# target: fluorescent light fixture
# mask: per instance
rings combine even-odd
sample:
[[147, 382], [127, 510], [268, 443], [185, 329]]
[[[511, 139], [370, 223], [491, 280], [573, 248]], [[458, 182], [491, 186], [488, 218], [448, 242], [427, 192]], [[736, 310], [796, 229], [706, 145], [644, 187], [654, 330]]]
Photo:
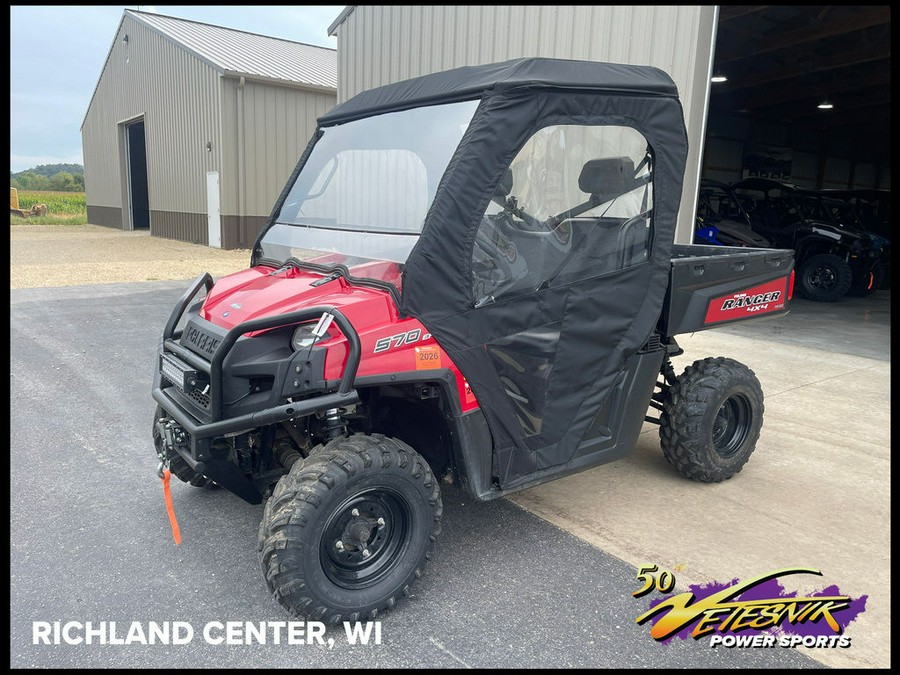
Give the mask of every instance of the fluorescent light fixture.
[[718, 72], [712, 76], [710, 81], [713, 83], [720, 83], [725, 82], [729, 79], [723, 74]]
[[818, 104], [817, 108], [823, 110], [829, 110], [833, 108], [834, 107], [832, 103], [831, 103], [826, 100]]

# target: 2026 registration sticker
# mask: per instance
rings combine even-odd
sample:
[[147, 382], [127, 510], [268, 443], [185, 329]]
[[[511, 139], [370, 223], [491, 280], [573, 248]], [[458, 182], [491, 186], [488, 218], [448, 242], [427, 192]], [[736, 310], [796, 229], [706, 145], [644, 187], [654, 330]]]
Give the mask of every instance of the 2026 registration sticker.
[[441, 357], [440, 348], [434, 344], [415, 348], [416, 369], [437, 369], [441, 368]]

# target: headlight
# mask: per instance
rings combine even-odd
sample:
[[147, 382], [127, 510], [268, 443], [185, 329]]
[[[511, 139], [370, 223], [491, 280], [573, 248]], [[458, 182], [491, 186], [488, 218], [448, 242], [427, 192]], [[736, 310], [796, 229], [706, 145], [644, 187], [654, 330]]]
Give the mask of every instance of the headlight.
[[296, 351], [302, 349], [308, 348], [314, 344], [317, 340], [327, 340], [332, 337], [328, 331], [328, 329], [334, 319], [333, 315], [325, 311], [317, 322], [311, 322], [303, 324], [297, 327], [292, 335], [291, 344], [292, 348]]
[[[316, 326], [316, 322], [300, 325], [295, 330], [292, 336], [291, 343], [292, 348], [296, 351], [302, 349], [308, 348], [317, 341], [317, 337], [312, 333]], [[322, 337], [327, 337], [327, 335]]]

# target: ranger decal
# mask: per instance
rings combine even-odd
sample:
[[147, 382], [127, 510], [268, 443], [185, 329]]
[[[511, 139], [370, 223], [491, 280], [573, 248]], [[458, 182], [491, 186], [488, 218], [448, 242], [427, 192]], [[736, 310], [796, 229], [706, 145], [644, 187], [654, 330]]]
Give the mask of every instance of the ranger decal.
[[782, 311], [786, 308], [784, 299], [787, 285], [787, 277], [781, 277], [772, 281], [724, 296], [715, 297], [709, 302], [705, 319], [706, 324], [743, 318], [749, 315]]

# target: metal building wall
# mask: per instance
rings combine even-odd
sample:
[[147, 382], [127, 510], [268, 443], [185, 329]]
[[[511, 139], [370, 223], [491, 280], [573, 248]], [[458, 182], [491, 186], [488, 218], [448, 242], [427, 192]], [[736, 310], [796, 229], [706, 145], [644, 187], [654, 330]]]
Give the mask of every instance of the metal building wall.
[[264, 224], [275, 202], [316, 128], [316, 119], [335, 105], [337, 94], [257, 82], [228, 77], [222, 79], [222, 136], [225, 141], [220, 179], [223, 221], [223, 248], [250, 248]]
[[220, 77], [216, 70], [187, 51], [134, 20], [125, 14], [82, 126], [86, 193], [89, 222], [112, 227], [130, 229], [130, 220], [123, 211], [127, 204], [122, 122], [143, 115], [145, 124], [148, 184], [152, 235], [207, 244], [208, 234], [206, 214], [206, 171], [216, 170], [220, 163]]
[[338, 38], [338, 101], [343, 101], [362, 90], [399, 80], [464, 65], [476, 65], [526, 56], [538, 56], [652, 65], [669, 72], [678, 87], [684, 109], [690, 145], [676, 241], [690, 242], [693, 234], [693, 217], [702, 156], [712, 59], [718, 11], [717, 6], [356, 6], [333, 29]]

